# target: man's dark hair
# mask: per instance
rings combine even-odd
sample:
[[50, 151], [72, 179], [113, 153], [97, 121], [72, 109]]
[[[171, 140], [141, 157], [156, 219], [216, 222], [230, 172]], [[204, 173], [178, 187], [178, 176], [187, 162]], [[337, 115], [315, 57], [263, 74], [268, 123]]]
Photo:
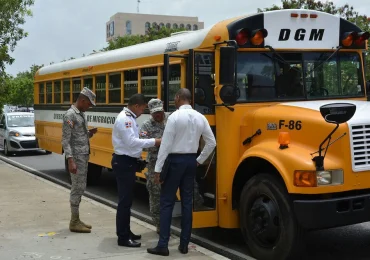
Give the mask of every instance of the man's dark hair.
[[141, 105], [139, 106], [147, 104], [147, 102], [144, 95], [142, 94], [135, 94], [131, 96], [128, 103], [129, 106], [136, 105]]
[[180, 88], [182, 89], [178, 90], [175, 96], [178, 96], [180, 100], [188, 101], [190, 104], [191, 100], [191, 93], [189, 89], [185, 88]]

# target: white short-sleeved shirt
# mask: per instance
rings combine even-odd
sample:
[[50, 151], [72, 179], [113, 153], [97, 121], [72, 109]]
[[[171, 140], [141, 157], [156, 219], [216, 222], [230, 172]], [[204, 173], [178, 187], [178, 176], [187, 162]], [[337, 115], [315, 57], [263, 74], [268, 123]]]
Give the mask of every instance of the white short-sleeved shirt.
[[136, 121], [136, 115], [132, 111], [125, 107], [119, 114], [116, 119], [115, 123], [113, 127], [112, 138], [112, 142], [115, 154], [120, 155], [125, 155], [136, 158], [141, 158], [142, 149], [156, 146], [155, 145], [155, 139], [139, 139], [139, 129], [138, 125]]
[[197, 153], [199, 146], [200, 137], [202, 136], [205, 142], [205, 145], [201, 153], [197, 158], [197, 162], [201, 164], [207, 159], [214, 149], [216, 145], [216, 141], [208, 122], [204, 115], [201, 114], [195, 110], [189, 105], [182, 105], [179, 109], [171, 114], [168, 119], [167, 122], [162, 139], [155, 168], [155, 172], [161, 172], [165, 160], [170, 153], [186, 154], [187, 153]]

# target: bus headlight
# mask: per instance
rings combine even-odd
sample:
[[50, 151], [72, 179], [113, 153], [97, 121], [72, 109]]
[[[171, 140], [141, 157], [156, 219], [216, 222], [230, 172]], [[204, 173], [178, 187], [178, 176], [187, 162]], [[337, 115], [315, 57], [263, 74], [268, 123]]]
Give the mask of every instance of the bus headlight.
[[317, 174], [317, 184], [318, 186], [323, 185], [328, 185], [332, 183], [332, 175], [330, 171], [318, 171]]
[[335, 170], [315, 171], [306, 171], [298, 170], [294, 172], [294, 185], [298, 187], [308, 187], [329, 186], [339, 185], [343, 184], [344, 180], [343, 176], [343, 170], [341, 169], [333, 169]]

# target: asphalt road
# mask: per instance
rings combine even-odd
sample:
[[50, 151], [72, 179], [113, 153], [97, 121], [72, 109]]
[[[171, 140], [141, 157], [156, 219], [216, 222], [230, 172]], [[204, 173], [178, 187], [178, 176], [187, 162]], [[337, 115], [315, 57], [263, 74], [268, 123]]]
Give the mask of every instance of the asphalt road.
[[[305, 257], [300, 259], [323, 259], [328, 260], [361, 259], [370, 259], [370, 222], [345, 227], [313, 232], [309, 233], [306, 238], [307, 249], [304, 253]], [[68, 182], [68, 178], [64, 170], [64, 161], [63, 156], [56, 154], [47, 155], [41, 152], [29, 153], [7, 157], [10, 159], [27, 166], [52, 176], [63, 181]], [[226, 230], [218, 228], [208, 228], [204, 229], [197, 229], [192, 232], [213, 242], [217, 243], [246, 255], [249, 255], [242, 240], [241, 234], [239, 230]], [[117, 193], [114, 174], [108, 171], [104, 171], [101, 180], [99, 184], [87, 188], [88, 191], [116, 203]], [[133, 203], [133, 209], [144, 214], [149, 215], [148, 199], [148, 194], [144, 185], [137, 183], [135, 189], [135, 199]], [[179, 228], [179, 222], [176, 218], [172, 223]], [[0, 156], [4, 156], [1, 152]]]

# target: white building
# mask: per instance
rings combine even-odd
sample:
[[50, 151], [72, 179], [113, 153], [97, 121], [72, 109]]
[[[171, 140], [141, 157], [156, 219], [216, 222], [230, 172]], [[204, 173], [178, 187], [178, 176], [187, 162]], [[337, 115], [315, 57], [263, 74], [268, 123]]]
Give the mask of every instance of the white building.
[[143, 35], [147, 33], [149, 28], [158, 27], [164, 27], [176, 29], [181, 28], [186, 28], [186, 30], [196, 30], [204, 28], [204, 22], [198, 21], [198, 17], [175, 16], [159, 15], [146, 14], [134, 13], [115, 13], [106, 24], [106, 41], [108, 41], [115, 37], [127, 35]]

